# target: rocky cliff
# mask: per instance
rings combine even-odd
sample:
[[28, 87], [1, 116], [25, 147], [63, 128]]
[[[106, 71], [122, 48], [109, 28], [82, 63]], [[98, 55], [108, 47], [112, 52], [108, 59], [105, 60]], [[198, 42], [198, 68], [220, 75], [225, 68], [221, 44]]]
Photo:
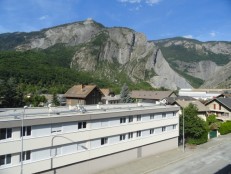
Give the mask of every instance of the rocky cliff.
[[190, 84], [173, 70], [171, 68], [162, 55], [161, 52], [153, 42], [148, 42], [144, 34], [136, 32], [133, 30], [126, 28], [112, 27], [114, 28], [107, 28], [89, 19], [83, 22], [75, 23], [69, 25], [65, 25], [43, 30], [40, 36], [33, 37], [27, 40], [27, 42], [14, 47], [18, 50], [40, 49], [44, 49], [54, 45], [62, 43], [68, 46], [77, 46], [77, 50], [72, 60], [70, 67], [79, 71], [86, 71], [94, 73], [98, 77], [117, 81], [118, 76], [127, 75], [133, 82], [146, 81], [156, 88], [163, 87], [171, 89], [184, 88], [191, 88]]
[[[167, 39], [156, 41], [147, 41], [145, 35], [128, 28], [117, 27], [107, 28], [100, 24], [90, 19], [89, 20], [54, 27], [42, 30], [38, 32], [24, 33], [0, 34], [0, 50], [9, 49], [14, 49], [21, 51], [36, 49], [45, 49], [55, 45], [60, 44], [75, 48], [75, 53], [70, 64], [70, 68], [80, 71], [85, 71], [89, 72], [98, 78], [105, 78], [116, 82], [120, 78], [127, 79], [134, 82], [145, 81], [158, 88], [163, 87], [170, 89], [185, 88], [199, 87], [203, 85], [210, 88], [219, 87], [219, 84], [225, 85], [227, 79], [230, 79], [229, 63], [231, 56], [231, 42], [200, 42], [196, 40], [180, 38]], [[219, 79], [225, 67], [224, 78], [223, 80]], [[12, 42], [12, 38], [16, 38]]]
[[[180, 74], [186, 79], [195, 87], [200, 87], [215, 88], [223, 86], [229, 87], [229, 76], [231, 76], [231, 71], [228, 71], [229, 64], [231, 60], [231, 42], [202, 42], [195, 40], [191, 39], [177, 38], [173, 38], [171, 39], [167, 39], [158, 41], [154, 41], [159, 47], [162, 51], [164, 56], [169, 63], [172, 68]], [[221, 81], [221, 75], [225, 70], [225, 75], [223, 75]]]

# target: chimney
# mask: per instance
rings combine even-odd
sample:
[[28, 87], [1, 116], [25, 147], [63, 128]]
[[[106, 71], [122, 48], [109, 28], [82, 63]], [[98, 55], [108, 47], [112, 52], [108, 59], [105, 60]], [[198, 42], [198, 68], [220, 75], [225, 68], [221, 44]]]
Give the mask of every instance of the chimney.
[[82, 92], [85, 86], [84, 84], [81, 84], [81, 88]]

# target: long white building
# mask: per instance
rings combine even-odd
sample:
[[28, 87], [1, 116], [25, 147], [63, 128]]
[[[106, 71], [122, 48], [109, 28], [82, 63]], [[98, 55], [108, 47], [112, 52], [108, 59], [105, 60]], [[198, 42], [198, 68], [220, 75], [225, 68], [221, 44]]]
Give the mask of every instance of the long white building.
[[[66, 107], [54, 108], [34, 108], [8, 110], [0, 113], [0, 174], [18, 174], [22, 171], [23, 174], [36, 173], [75, 173], [77, 174], [92, 173], [146, 156], [158, 153], [178, 147], [179, 125], [179, 117], [178, 115], [179, 107], [175, 106], [165, 106], [143, 103], [139, 105], [135, 104], [101, 105], [99, 106], [86, 106], [82, 112], [78, 109], [74, 107], [70, 108]], [[21, 153], [23, 162], [21, 164]], [[23, 130], [21, 128], [23, 122]]]

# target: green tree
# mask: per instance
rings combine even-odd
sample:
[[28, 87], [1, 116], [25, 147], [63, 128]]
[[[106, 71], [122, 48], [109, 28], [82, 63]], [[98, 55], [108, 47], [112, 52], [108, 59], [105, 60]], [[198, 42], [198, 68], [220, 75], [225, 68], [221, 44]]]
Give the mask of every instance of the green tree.
[[215, 123], [217, 122], [216, 115], [213, 114], [208, 116], [206, 122], [207, 120], [208, 125], [212, 125], [210, 124]]
[[1, 102], [0, 106], [3, 107], [20, 107], [24, 105], [23, 100], [23, 95], [22, 91], [17, 84], [14, 78], [10, 78], [6, 81], [2, 80], [0, 82], [0, 92]]
[[60, 106], [60, 101], [59, 103], [58, 97], [56, 93], [53, 93], [52, 100], [52, 104], [54, 104], [56, 106]]
[[131, 103], [132, 101], [131, 97], [130, 96], [129, 88], [128, 88], [127, 84], [124, 84], [122, 87], [120, 94], [122, 104], [123, 103]]
[[[188, 106], [184, 108], [183, 113], [184, 111], [184, 129], [186, 142], [190, 143], [191, 144], [199, 144], [207, 142], [208, 128], [208, 126], [206, 122], [198, 116], [198, 110], [196, 106], [192, 104], [189, 104]], [[180, 118], [180, 135], [182, 138], [183, 126], [183, 115], [181, 115]]]

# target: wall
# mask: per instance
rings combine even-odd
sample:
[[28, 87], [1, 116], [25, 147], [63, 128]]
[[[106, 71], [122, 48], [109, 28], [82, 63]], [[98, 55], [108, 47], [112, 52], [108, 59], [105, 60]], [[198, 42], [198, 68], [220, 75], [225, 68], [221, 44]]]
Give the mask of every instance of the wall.
[[[93, 174], [106, 169], [120, 165], [124, 164], [131, 161], [135, 160], [141, 157], [145, 157], [163, 152], [169, 150], [174, 149], [178, 147], [178, 138], [173, 138], [167, 140], [147, 145], [132, 149], [118, 153], [113, 154], [105, 156], [88, 161], [77, 163], [59, 168], [56, 169], [56, 174], [71, 173], [73, 173], [74, 170], [76, 174]], [[52, 174], [55, 172], [53, 171], [48, 171], [44, 172], [41, 173], [45, 174]]]

